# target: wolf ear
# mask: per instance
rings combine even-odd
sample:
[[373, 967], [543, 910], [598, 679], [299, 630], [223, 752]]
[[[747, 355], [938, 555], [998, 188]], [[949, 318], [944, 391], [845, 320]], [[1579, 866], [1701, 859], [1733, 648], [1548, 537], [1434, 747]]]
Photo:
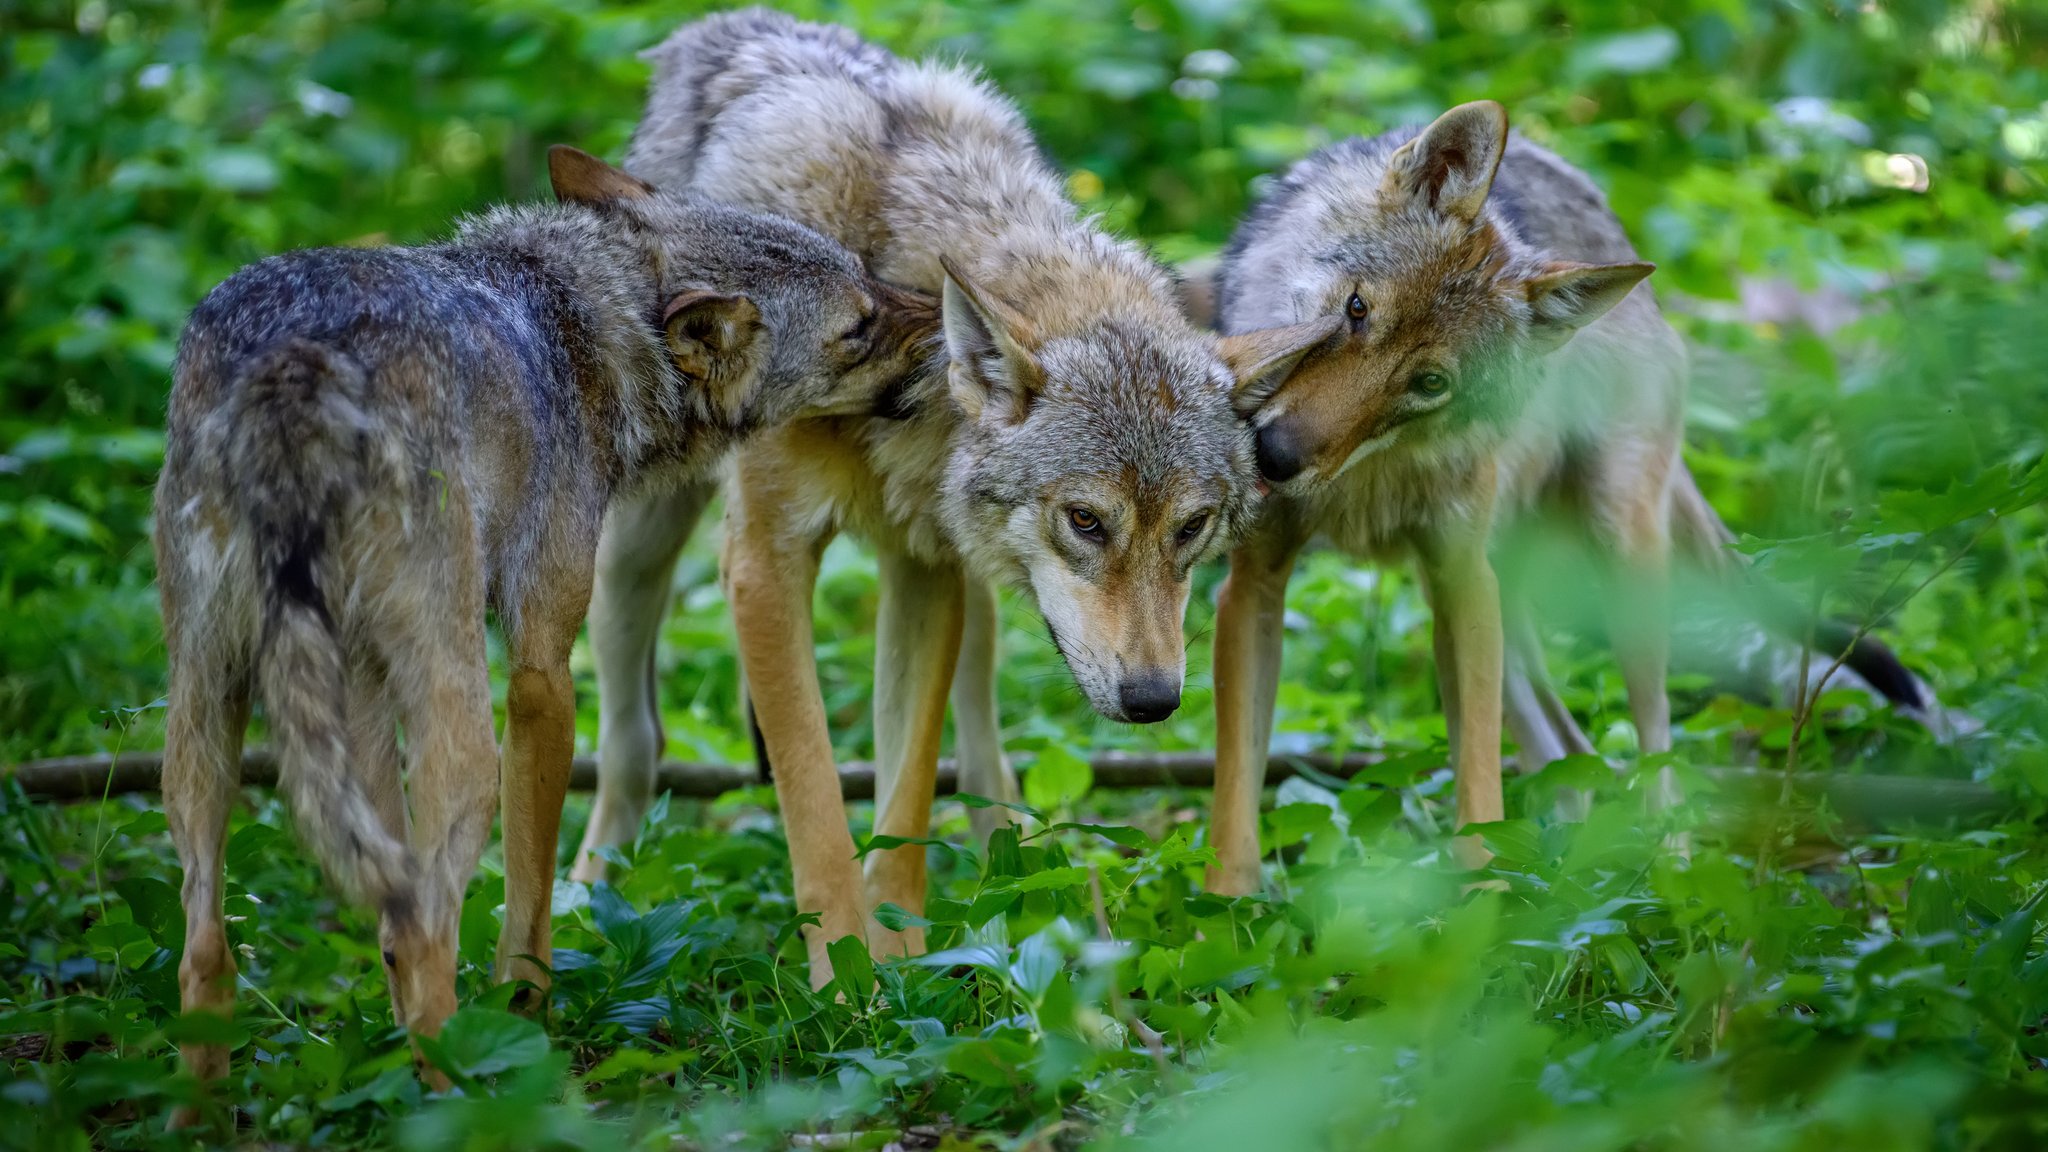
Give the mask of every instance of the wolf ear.
[[1233, 403], [1240, 415], [1250, 416], [1278, 389], [1306, 353], [1335, 334], [1343, 325], [1342, 318], [1326, 315], [1302, 323], [1220, 338], [1219, 351], [1234, 377]]
[[1532, 312], [1530, 339], [1533, 350], [1539, 354], [1550, 352], [1566, 343], [1574, 333], [1605, 314], [1656, 268], [1652, 263], [1636, 262], [1601, 265], [1560, 261], [1548, 263], [1542, 272], [1524, 283]]
[[1493, 182], [1507, 143], [1508, 121], [1504, 108], [1494, 101], [1477, 101], [1453, 107], [1393, 154], [1389, 160], [1383, 188], [1389, 200], [1417, 200], [1450, 216], [1470, 222], [1477, 219]]
[[670, 301], [663, 313], [664, 338], [678, 371], [700, 386], [721, 376], [719, 368], [747, 358], [766, 333], [756, 305], [744, 295], [697, 290], [682, 293]]
[[1044, 379], [1041, 366], [1029, 347], [1036, 337], [1029, 322], [982, 289], [948, 259], [940, 258], [945, 277], [941, 307], [942, 329], [951, 366], [949, 374], [952, 395], [969, 419], [981, 419], [986, 413], [1009, 425], [1023, 420]]
[[620, 200], [639, 199], [653, 195], [654, 186], [579, 149], [557, 144], [548, 149], [549, 172], [552, 188], [560, 202], [601, 205]]

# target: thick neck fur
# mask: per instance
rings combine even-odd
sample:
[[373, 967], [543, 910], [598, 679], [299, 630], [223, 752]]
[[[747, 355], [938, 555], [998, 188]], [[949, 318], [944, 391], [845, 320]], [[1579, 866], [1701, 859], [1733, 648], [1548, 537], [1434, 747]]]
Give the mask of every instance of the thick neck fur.
[[643, 237], [613, 214], [581, 205], [527, 205], [498, 207], [463, 222], [451, 247], [529, 260], [546, 269], [561, 287], [559, 325], [589, 437], [611, 488], [637, 483], [645, 473], [690, 459], [707, 459], [727, 439], [672, 363], [654, 319], [658, 291], [656, 261]]

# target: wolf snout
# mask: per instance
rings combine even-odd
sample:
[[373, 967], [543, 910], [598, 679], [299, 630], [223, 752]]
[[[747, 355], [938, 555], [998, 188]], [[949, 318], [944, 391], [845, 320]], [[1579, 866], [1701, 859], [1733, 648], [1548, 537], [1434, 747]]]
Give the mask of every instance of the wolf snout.
[[1286, 420], [1273, 422], [1258, 430], [1255, 443], [1256, 463], [1263, 478], [1272, 483], [1284, 483], [1301, 474], [1308, 460], [1301, 438]]
[[1169, 717], [1179, 707], [1181, 691], [1178, 678], [1164, 670], [1151, 670], [1132, 674], [1124, 679], [1119, 688], [1119, 699], [1127, 720], [1134, 723], [1146, 724], [1159, 722]]

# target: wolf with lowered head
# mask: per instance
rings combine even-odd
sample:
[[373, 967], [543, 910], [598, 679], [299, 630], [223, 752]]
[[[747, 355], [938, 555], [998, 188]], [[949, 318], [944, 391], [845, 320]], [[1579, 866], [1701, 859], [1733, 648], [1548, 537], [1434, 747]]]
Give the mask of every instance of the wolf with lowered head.
[[[1067, 200], [1015, 107], [966, 68], [904, 61], [840, 28], [753, 9], [695, 21], [650, 52], [657, 74], [626, 165], [653, 180], [796, 218], [849, 245], [881, 280], [942, 294], [945, 370], [913, 382], [871, 417], [799, 420], [743, 449], [728, 493], [724, 567], [750, 699], [788, 824], [798, 908], [822, 917], [807, 933], [813, 983], [829, 980], [828, 941], [862, 934], [880, 954], [919, 950], [921, 935], [872, 923], [868, 912], [885, 901], [916, 912], [925, 894], [923, 847], [869, 853], [864, 880], [847, 830], [812, 647], [812, 594], [820, 549], [841, 529], [874, 545], [882, 570], [874, 704], [878, 833], [915, 840], [927, 835], [943, 721], [966, 612], [994, 613], [984, 583], [1009, 583], [1032, 598], [1081, 690], [1099, 713], [1116, 721], [1159, 721], [1179, 705], [1184, 665], [1182, 621], [1191, 568], [1224, 547], [1251, 519], [1257, 498], [1250, 432], [1243, 419], [1266, 381], [1339, 326], [1326, 318], [1220, 340], [1193, 327], [1179, 310], [1170, 277], [1136, 246], [1108, 235]], [[601, 589], [593, 645], [619, 678], [604, 684], [606, 716], [647, 731], [646, 639], [658, 619], [668, 562], [700, 503], [670, 515], [631, 513], [631, 540], [607, 538], [622, 580], [650, 594], [641, 611], [609, 612]], [[630, 834], [659, 739], [642, 736], [635, 761], [605, 760], [589, 849]], [[961, 715], [992, 740], [992, 703]]]
[[[305, 838], [338, 888], [380, 914], [380, 939], [396, 1015], [415, 1035], [436, 1033], [453, 1008], [461, 895], [489, 835], [500, 787], [485, 644], [485, 610], [497, 613], [510, 663], [502, 771], [507, 906], [496, 976], [545, 984], [556, 837], [572, 754], [574, 706], [568, 654], [585, 612], [603, 511], [617, 495], [700, 472], [743, 436], [805, 412], [868, 409], [876, 394], [919, 369], [937, 332], [937, 302], [875, 282], [842, 246], [785, 219], [673, 197], [575, 150], [556, 149], [549, 158], [560, 205], [497, 208], [462, 224], [454, 240], [428, 247], [299, 251], [253, 264], [217, 287], [191, 315], [176, 361], [165, 466], [156, 493], [156, 544], [170, 668], [164, 791], [167, 819], [185, 871], [186, 944], [180, 974], [185, 1010], [231, 1012], [235, 964], [220, 904], [226, 824], [251, 704], [262, 701], [280, 774]], [[184, 1054], [203, 1079], [225, 1072], [226, 1049], [198, 1044]]]

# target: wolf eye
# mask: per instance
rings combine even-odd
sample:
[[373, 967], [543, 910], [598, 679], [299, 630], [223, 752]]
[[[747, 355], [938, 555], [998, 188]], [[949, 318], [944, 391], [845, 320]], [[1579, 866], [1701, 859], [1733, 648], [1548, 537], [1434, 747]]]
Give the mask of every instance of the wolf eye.
[[876, 312], [868, 312], [863, 314], [853, 327], [841, 335], [840, 340], [850, 343], [864, 341], [867, 337], [872, 327], [876, 317]]
[[1197, 514], [1188, 520], [1181, 528], [1178, 535], [1179, 542], [1185, 544], [1193, 541], [1201, 532], [1207, 522], [1209, 514], [1205, 512]]
[[1368, 307], [1366, 303], [1355, 291], [1348, 299], [1346, 303], [1346, 315], [1355, 322], [1364, 320], [1368, 314]]
[[1086, 538], [1099, 541], [1103, 538], [1102, 526], [1098, 516], [1086, 507], [1074, 506], [1067, 509], [1067, 517], [1070, 524], [1077, 533]]
[[1435, 371], [1422, 371], [1411, 377], [1410, 386], [1413, 391], [1422, 395], [1432, 397], [1440, 395], [1449, 387], [1450, 381], [1445, 374]]

